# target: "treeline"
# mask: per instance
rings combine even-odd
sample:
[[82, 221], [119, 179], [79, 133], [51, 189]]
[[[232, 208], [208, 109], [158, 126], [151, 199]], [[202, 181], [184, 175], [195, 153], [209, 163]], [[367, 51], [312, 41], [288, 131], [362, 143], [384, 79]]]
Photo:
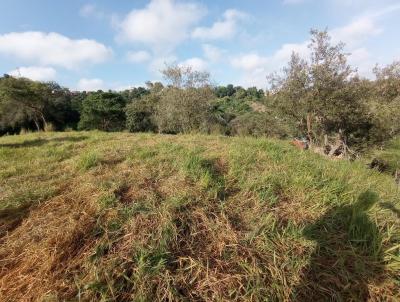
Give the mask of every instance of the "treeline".
[[148, 131], [173, 134], [198, 132], [228, 135], [248, 135], [282, 137], [303, 137], [311, 143], [322, 144], [330, 140], [340, 140], [355, 148], [362, 148], [371, 144], [378, 144], [400, 134], [400, 62], [395, 62], [385, 67], [374, 67], [375, 80], [361, 78], [348, 63], [343, 43], [333, 45], [327, 32], [312, 30], [309, 48], [310, 56], [304, 59], [294, 52], [289, 63], [282, 71], [268, 76], [269, 89], [265, 91], [254, 88], [228, 86], [213, 86], [208, 73], [195, 71], [188, 67], [168, 66], [163, 72], [166, 84], [148, 82], [146, 86], [118, 92], [72, 92], [54, 83], [42, 83], [6, 75], [0, 78], [0, 134], [17, 133], [23, 130], [64, 130], [69, 129], [88, 130], [144, 132]]
[[82, 92], [71, 91], [53, 82], [48, 83], [31, 81], [25, 78], [17, 78], [6, 75], [0, 78], [0, 134], [17, 134], [22, 131], [43, 131], [86, 130], [119, 131], [128, 130], [132, 132], [147, 131], [175, 134], [179, 133], [200, 132], [227, 134], [231, 134], [229, 123], [241, 115], [253, 111], [252, 104], [258, 102], [260, 106], [264, 106], [265, 96], [264, 91], [254, 87], [246, 89], [242, 87], [230, 85], [214, 87], [210, 82], [209, 73], [193, 71], [188, 67], [169, 66], [163, 73], [170, 84], [166, 86], [159, 82], [147, 82], [145, 87], [139, 87], [119, 92], [112, 91]]

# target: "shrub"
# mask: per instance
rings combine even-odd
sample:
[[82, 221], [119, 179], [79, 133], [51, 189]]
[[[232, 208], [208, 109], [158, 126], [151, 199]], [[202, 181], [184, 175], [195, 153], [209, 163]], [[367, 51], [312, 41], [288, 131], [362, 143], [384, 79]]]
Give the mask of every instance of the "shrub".
[[290, 133], [289, 126], [279, 119], [270, 114], [263, 113], [257, 112], [250, 112], [239, 116], [230, 123], [231, 129], [231, 134], [234, 135], [245, 136], [249, 135], [256, 136], [285, 137]]
[[207, 123], [209, 115], [209, 103], [213, 96], [211, 89], [207, 87], [197, 88], [187, 88], [181, 89], [172, 87], [164, 90], [159, 103], [156, 108], [155, 120], [157, 124], [159, 131], [165, 133], [188, 133], [201, 130]]

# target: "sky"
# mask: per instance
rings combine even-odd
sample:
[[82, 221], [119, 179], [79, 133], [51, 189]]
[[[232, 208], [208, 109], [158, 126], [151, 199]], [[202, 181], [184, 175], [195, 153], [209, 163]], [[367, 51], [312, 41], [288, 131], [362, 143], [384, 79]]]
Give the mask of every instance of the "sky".
[[95, 1], [81, 0], [56, 1], [52, 0], [0, 0], [0, 72], [42, 81], [54, 81], [73, 90], [120, 90], [144, 85], [146, 81], [162, 81], [161, 71], [168, 63], [189, 66], [196, 70], [210, 72], [213, 82], [218, 85], [232, 84], [247, 87], [267, 88], [266, 76], [272, 72], [280, 70], [288, 61], [293, 50], [305, 58], [308, 54], [309, 32], [311, 28], [329, 31], [333, 43], [344, 42], [349, 56], [349, 61], [361, 75], [369, 78], [373, 77], [372, 68], [377, 64], [384, 65], [400, 59], [400, 0], [229, 0], [195, 0], [191, 1], [175, 0], [101, 0]]

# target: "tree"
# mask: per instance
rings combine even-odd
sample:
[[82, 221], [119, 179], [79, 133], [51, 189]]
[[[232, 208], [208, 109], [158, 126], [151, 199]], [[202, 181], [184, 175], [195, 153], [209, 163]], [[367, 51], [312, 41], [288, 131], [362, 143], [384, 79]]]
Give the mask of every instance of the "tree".
[[[310, 89], [312, 105], [312, 110], [308, 112], [308, 122], [312, 123], [317, 120], [317, 127], [320, 126], [322, 134], [332, 133], [333, 132], [340, 133], [347, 135], [347, 128], [351, 128], [348, 122], [349, 116], [357, 113], [359, 105], [354, 95], [349, 94], [347, 83], [356, 72], [347, 63], [347, 54], [343, 52], [344, 44], [340, 43], [336, 45], [331, 45], [331, 39], [327, 31], [323, 31], [311, 30], [311, 42], [309, 45], [311, 52], [311, 63], [310, 67], [311, 89]], [[310, 128], [309, 131], [314, 131]]]
[[147, 95], [142, 96], [140, 99], [132, 101], [126, 108], [126, 128], [131, 132], [141, 132], [156, 131], [157, 127], [154, 120], [155, 109], [160, 98], [160, 94], [154, 92]]
[[201, 130], [207, 122], [210, 115], [210, 102], [213, 97], [213, 93], [210, 81], [210, 75], [206, 72], [193, 71], [190, 67], [173, 66], [169, 66], [162, 72], [169, 85], [162, 92], [160, 100], [156, 108], [155, 119], [159, 132], [174, 133], [197, 131]]
[[219, 86], [215, 88], [215, 95], [220, 98], [226, 97], [233, 96], [235, 92], [236, 92], [234, 86], [231, 84], [226, 85], [228, 86]]
[[309, 66], [305, 60], [301, 59], [299, 55], [293, 52], [287, 67], [284, 67], [282, 75], [275, 73], [268, 76], [271, 85], [270, 92], [273, 94], [271, 98], [273, 107], [277, 109], [280, 115], [286, 116], [289, 120], [293, 120], [297, 126], [298, 133], [307, 133], [307, 125], [306, 121], [313, 108], [309, 92], [311, 84], [310, 81]]
[[53, 94], [52, 86], [44, 83], [32, 81], [25, 78], [15, 78], [7, 75], [0, 79], [0, 116], [2, 124], [6, 124], [13, 126], [23, 123], [27, 120], [33, 121], [38, 131], [47, 128], [47, 123], [46, 110], [48, 107]]
[[163, 75], [165, 80], [169, 83], [170, 87], [179, 88], [198, 88], [209, 87], [211, 86], [210, 81], [210, 73], [203, 71], [198, 71], [191, 69], [193, 68], [189, 66], [169, 65], [165, 69], [161, 71]]
[[230, 122], [230, 129], [232, 135], [246, 136], [250, 135], [253, 136], [263, 136], [276, 137], [281, 138], [286, 137], [289, 132], [287, 125], [270, 113], [258, 112], [248, 112], [239, 116]]
[[345, 52], [343, 43], [332, 45], [330, 37], [327, 31], [311, 30], [311, 40], [309, 47], [311, 54], [308, 63], [300, 58], [297, 54], [293, 54], [287, 68], [283, 69], [283, 76], [270, 75], [271, 89], [283, 112], [296, 119], [300, 130], [306, 129], [306, 134], [311, 142], [320, 141], [327, 135], [335, 135], [344, 143], [350, 139], [356, 140], [355, 136], [366, 135], [370, 127], [365, 104], [362, 100], [364, 96], [361, 92], [356, 72], [347, 63], [347, 56]]
[[58, 83], [54, 82], [50, 82], [45, 84], [50, 88], [52, 92], [47, 105], [45, 109], [45, 114], [47, 117], [48, 123], [49, 121], [55, 130], [63, 130], [68, 127], [74, 129], [76, 129], [78, 123], [80, 118], [79, 107], [74, 103], [73, 94], [67, 88], [61, 87]]
[[384, 67], [375, 66], [373, 70], [376, 77], [375, 86], [376, 97], [378, 97], [384, 101], [390, 102], [400, 97], [400, 61], [394, 61], [394, 62]]
[[370, 82], [368, 87], [369, 97], [368, 101], [369, 111], [373, 122], [372, 135], [377, 142], [383, 141], [400, 134], [400, 61], [394, 61], [394, 62], [384, 67], [375, 66], [374, 71], [376, 78], [375, 82]]
[[120, 92], [121, 96], [124, 98], [127, 103], [131, 102], [132, 100], [139, 99], [143, 96], [149, 94], [150, 92], [150, 90], [143, 87], [133, 87], [135, 88], [127, 89], [125, 90]]
[[99, 92], [93, 93], [85, 98], [82, 104], [81, 118], [78, 125], [78, 129], [83, 130], [87, 130], [96, 129], [104, 131], [114, 131], [123, 130], [125, 123], [125, 115], [124, 111], [125, 105], [125, 101], [121, 95], [113, 92], [103, 92]]

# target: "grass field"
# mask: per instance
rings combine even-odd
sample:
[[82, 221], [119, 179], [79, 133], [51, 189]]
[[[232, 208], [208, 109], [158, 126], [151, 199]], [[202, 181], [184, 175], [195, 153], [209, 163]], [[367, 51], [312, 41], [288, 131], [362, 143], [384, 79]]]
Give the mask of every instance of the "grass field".
[[285, 142], [275, 140], [192, 135], [172, 136], [166, 135], [88, 132], [30, 134], [0, 138], [0, 301], [367, 301], [400, 301], [400, 192], [392, 177], [368, 169], [360, 162], [332, 161], [307, 151], [299, 151]]

